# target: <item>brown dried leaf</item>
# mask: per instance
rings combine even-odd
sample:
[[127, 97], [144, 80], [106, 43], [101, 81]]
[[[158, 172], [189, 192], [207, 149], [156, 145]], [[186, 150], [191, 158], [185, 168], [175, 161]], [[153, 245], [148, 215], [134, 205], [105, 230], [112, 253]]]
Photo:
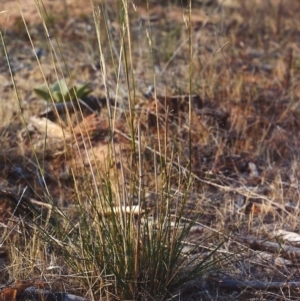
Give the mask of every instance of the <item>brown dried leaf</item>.
[[245, 213], [248, 214], [258, 215], [259, 214], [269, 214], [269, 213], [273, 214], [276, 212], [276, 208], [273, 206], [269, 204], [263, 203], [253, 202], [249, 202], [245, 209]]
[[35, 279], [36, 280], [16, 280], [12, 287], [7, 287], [3, 289], [2, 290], [0, 294], [0, 301], [16, 301], [16, 297], [21, 294], [28, 288], [32, 286], [35, 286], [39, 288], [44, 288], [42, 287], [48, 286], [48, 283]]
[[5, 288], [1, 291], [0, 296], [0, 301], [16, 301], [17, 291], [16, 289], [12, 288]]

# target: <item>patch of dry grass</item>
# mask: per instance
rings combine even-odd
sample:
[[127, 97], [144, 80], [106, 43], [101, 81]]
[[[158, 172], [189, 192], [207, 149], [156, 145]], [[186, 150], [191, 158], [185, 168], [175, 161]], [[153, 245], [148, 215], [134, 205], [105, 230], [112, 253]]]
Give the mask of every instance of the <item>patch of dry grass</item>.
[[[277, 254], [252, 241], [260, 239], [287, 245], [292, 243], [282, 238], [274, 238], [278, 229], [298, 233], [299, 203], [299, 53], [298, 37], [300, 25], [297, 17], [300, 10], [298, 1], [252, 1], [243, 3], [213, 2], [207, 6], [196, 0], [190, 13], [185, 5], [166, 3], [128, 3], [129, 28], [124, 27], [119, 2], [95, 4], [96, 26], [92, 15], [92, 6], [76, 1], [66, 1], [68, 16], [61, 13], [62, 5], [44, 2], [49, 18], [46, 24], [52, 42], [51, 46], [38, 17], [23, 11], [36, 50], [43, 49], [39, 69], [22, 22], [8, 22], [0, 25], [10, 59], [26, 122], [45, 105], [31, 91], [46, 78], [50, 84], [63, 75], [71, 82], [90, 82], [95, 96], [113, 99], [112, 106], [102, 108], [100, 115], [80, 116], [65, 118], [64, 129], [70, 137], [58, 146], [35, 127], [25, 132], [5, 59], [0, 64], [2, 117], [1, 141], [4, 148], [0, 159], [3, 187], [13, 188], [15, 193], [21, 195], [27, 186], [26, 197], [56, 205], [66, 217], [64, 229], [59, 234], [49, 225], [41, 232], [11, 221], [3, 236], [3, 244], [9, 247], [9, 264], [6, 268], [6, 279], [40, 277], [53, 281], [62, 275], [69, 291], [77, 287], [82, 292], [98, 298], [113, 280], [107, 275], [101, 279], [101, 271], [92, 270], [95, 259], [73, 268], [81, 271], [74, 277], [67, 275], [72, 270], [63, 261], [66, 252], [73, 253], [77, 246], [74, 242], [82, 226], [89, 227], [89, 219], [99, 226], [101, 222], [88, 211], [96, 205], [91, 200], [99, 198], [101, 189], [107, 189], [102, 198], [113, 196], [114, 202], [108, 206], [121, 204], [126, 199], [132, 205], [142, 201], [145, 210], [156, 217], [167, 202], [173, 219], [183, 201], [181, 219], [196, 219], [196, 227], [189, 234], [186, 250], [203, 240], [194, 252], [204, 254], [215, 247], [224, 237], [230, 237], [214, 255], [216, 260], [222, 254], [235, 254], [230, 267], [224, 265], [222, 271], [187, 284], [190, 295], [183, 298], [223, 300], [261, 298], [268, 300], [297, 300], [298, 288], [265, 289], [255, 292], [251, 289], [223, 288], [219, 281], [226, 279], [257, 280], [268, 282], [290, 282], [299, 279], [297, 259], [289, 256], [279, 248]], [[2, 8], [21, 20], [20, 11], [15, 8]], [[90, 214], [81, 219], [76, 212], [78, 207]], [[149, 84], [154, 86], [153, 94], [144, 97]], [[77, 255], [85, 258], [89, 250], [82, 248]], [[52, 264], [62, 267], [60, 271], [46, 269]], [[64, 244], [56, 245], [53, 235]], [[97, 33], [101, 40], [100, 55], [97, 37]], [[39, 210], [47, 213], [49, 209], [38, 206]], [[35, 3], [28, 6], [37, 12]], [[198, 97], [181, 97], [190, 93]], [[35, 238], [27, 242], [27, 234]], [[189, 99], [193, 107], [189, 113]], [[46, 249], [53, 244], [53, 252]], [[69, 246], [64, 246], [67, 235]], [[138, 126], [141, 130], [139, 143]]]

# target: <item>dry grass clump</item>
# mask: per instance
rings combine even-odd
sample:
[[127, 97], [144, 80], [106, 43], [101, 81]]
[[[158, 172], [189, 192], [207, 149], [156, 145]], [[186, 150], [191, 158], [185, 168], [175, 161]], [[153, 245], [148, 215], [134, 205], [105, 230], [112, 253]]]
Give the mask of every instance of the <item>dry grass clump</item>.
[[[5, 247], [6, 257], [0, 267], [5, 273], [1, 283], [39, 277], [57, 291], [68, 291], [92, 299], [161, 300], [165, 299], [222, 300], [259, 298], [281, 300], [298, 299], [298, 262], [299, 170], [299, 48], [297, 44], [299, 3], [287, 1], [253, 1], [242, 3], [238, 1], [194, 1], [185, 3], [128, 1], [96, 2], [92, 5], [75, 1], [64, 1], [67, 14], [54, 4], [35, 2], [30, 8], [36, 10], [32, 19], [25, 9], [6, 8], [22, 22], [0, 23], [3, 49], [7, 62], [0, 65], [0, 75], [6, 84], [1, 87], [3, 122], [1, 130], [2, 149], [0, 160], [1, 171], [0, 204], [2, 235], [1, 246]], [[46, 104], [31, 92], [42, 82], [49, 84], [64, 78], [70, 88], [76, 83], [90, 83], [94, 99], [99, 101], [99, 110], [83, 108], [79, 99], [73, 99], [75, 108], [57, 116], [57, 104], [50, 102]], [[54, 117], [44, 113], [45, 105]]]

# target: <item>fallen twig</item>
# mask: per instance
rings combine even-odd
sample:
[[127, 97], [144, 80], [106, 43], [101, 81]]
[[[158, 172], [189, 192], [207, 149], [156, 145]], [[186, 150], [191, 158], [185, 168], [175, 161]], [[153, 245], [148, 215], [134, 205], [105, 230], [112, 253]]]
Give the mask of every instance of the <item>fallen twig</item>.
[[241, 238], [242, 241], [248, 243], [250, 248], [254, 250], [261, 250], [274, 253], [280, 254], [281, 257], [291, 260], [296, 260], [294, 259], [300, 260], [300, 248], [292, 246], [288, 246], [283, 244], [267, 241], [259, 239], [248, 238], [244, 237], [245, 238]]
[[272, 289], [295, 288], [299, 288], [300, 286], [300, 282], [296, 281], [297, 282], [269, 282], [255, 281], [257, 280], [251, 281], [244, 281], [234, 280], [228, 279], [230, 280], [223, 280], [219, 281], [219, 287], [223, 288], [238, 289], [248, 289], [246, 288], [253, 289], [261, 290]]

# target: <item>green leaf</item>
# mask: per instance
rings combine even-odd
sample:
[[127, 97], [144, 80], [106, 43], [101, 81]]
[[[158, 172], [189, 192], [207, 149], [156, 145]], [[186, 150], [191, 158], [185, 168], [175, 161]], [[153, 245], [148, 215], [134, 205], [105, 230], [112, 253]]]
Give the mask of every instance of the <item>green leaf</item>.
[[75, 86], [77, 95], [80, 98], [90, 95], [89, 94], [93, 91], [89, 88], [89, 84], [87, 82], [86, 84]]
[[50, 88], [51, 92], [59, 92], [63, 95], [66, 95], [68, 92], [68, 88], [66, 83], [65, 80], [60, 80], [56, 81], [53, 85], [52, 84]]
[[[49, 91], [46, 84], [44, 84], [39, 87], [34, 89], [34, 92], [40, 97], [46, 100], [46, 101], [50, 101], [52, 98], [54, 102], [72, 101], [77, 99], [75, 98], [83, 98], [89, 95], [92, 91], [89, 87], [89, 83], [74, 86], [69, 89], [65, 81], [66, 80], [59, 80], [49, 86]], [[49, 92], [50, 89], [50, 94]]]
[[76, 86], [75, 86], [71, 88], [70, 89], [68, 95], [67, 94], [68, 101], [72, 101], [76, 100], [76, 97], [80, 98], [80, 97], [77, 92]]
[[47, 101], [49, 101], [51, 99], [48, 89], [47, 85], [44, 84], [37, 88], [33, 88], [35, 89], [33, 90], [36, 95]]
[[63, 100], [63, 96], [61, 92], [60, 91], [56, 91], [52, 93], [53, 100], [56, 102], [63, 102], [64, 98]]

